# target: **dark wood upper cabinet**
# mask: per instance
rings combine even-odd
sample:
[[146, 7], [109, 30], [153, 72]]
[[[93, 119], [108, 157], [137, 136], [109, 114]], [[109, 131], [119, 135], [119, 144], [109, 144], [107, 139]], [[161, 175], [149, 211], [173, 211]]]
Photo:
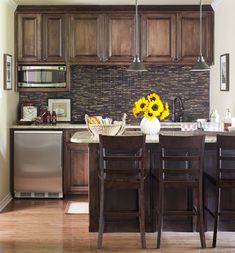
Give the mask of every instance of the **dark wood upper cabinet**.
[[[199, 55], [200, 49], [200, 23], [199, 12], [187, 13], [180, 13], [178, 20], [178, 60], [181, 62], [186, 64], [195, 62]], [[202, 24], [202, 53], [205, 59], [208, 64], [212, 64], [213, 60], [213, 18], [211, 13], [203, 13]]]
[[39, 14], [18, 14], [17, 19], [17, 31], [18, 31], [16, 40], [17, 40], [18, 61], [30, 61], [34, 62], [42, 60], [41, 59], [41, 15]]
[[[16, 26], [17, 30], [16, 37], [16, 46], [18, 58], [18, 63], [43, 62], [62, 62], [74, 64], [126, 64], [131, 62], [135, 53], [135, 15], [132, 7], [90, 6], [77, 6], [73, 7], [69, 6], [62, 10], [62, 6], [57, 6], [55, 11], [48, 7], [43, 6], [39, 7], [29, 7], [21, 6], [16, 13]], [[147, 64], [184, 64], [193, 65], [199, 55], [200, 35], [200, 27], [199, 8], [192, 6], [140, 6], [139, 11], [140, 20], [139, 31], [139, 38], [140, 56], [143, 62]], [[207, 64], [213, 64], [214, 14], [211, 6], [203, 6], [202, 52]]]
[[65, 45], [66, 47], [65, 24], [65, 14], [28, 14], [23, 13], [17, 15], [17, 46], [18, 62], [65, 62], [66, 58], [66, 52]]
[[65, 49], [66, 41], [65, 41], [67, 37], [65, 34], [65, 15], [47, 14], [43, 16], [43, 60], [46, 61], [65, 61], [66, 57], [66, 51]]
[[97, 14], [72, 14], [70, 17], [70, 32], [69, 36], [70, 40], [70, 61], [75, 62], [82, 63], [103, 62], [103, 49], [102, 51], [103, 46], [102, 42], [103, 38], [103, 15]]
[[135, 19], [133, 14], [108, 14], [105, 18], [105, 50], [104, 61], [111, 62], [131, 62], [133, 59], [134, 51], [134, 47]]
[[[141, 54], [143, 62], [150, 63], [168, 63], [189, 64], [193, 64], [196, 60], [200, 51], [200, 25], [199, 12], [188, 12], [186, 11], [173, 14], [157, 14], [159, 13], [145, 14], [141, 14]], [[203, 12], [202, 41], [202, 51], [205, 59], [208, 64], [212, 64], [213, 60], [213, 17], [211, 12]]]
[[175, 61], [176, 57], [176, 14], [141, 14], [141, 51], [142, 61], [151, 63], [152, 62], [159, 63], [170, 62]]

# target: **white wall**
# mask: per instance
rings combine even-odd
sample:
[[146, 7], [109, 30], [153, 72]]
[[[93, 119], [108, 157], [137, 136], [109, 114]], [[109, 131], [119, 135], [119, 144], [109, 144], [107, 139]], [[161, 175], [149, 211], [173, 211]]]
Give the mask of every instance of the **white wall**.
[[3, 53], [11, 54], [14, 60], [14, 12], [17, 5], [11, 0], [0, 0], [0, 29], [1, 33], [0, 42], [0, 212], [7, 199], [9, 199], [10, 185], [9, 181], [10, 173], [10, 159], [9, 154], [10, 154], [9, 131], [10, 126], [16, 118], [16, 111], [18, 100], [18, 94], [14, 90], [14, 86], [12, 90], [3, 90]]
[[[233, 116], [235, 116], [235, 31], [235, 0], [216, 0], [213, 5], [215, 13], [215, 50], [214, 61], [215, 65], [211, 69], [210, 92], [210, 109], [218, 109], [221, 119], [223, 119], [225, 114], [226, 108], [229, 108]], [[229, 91], [220, 91], [220, 55], [224, 54], [229, 52], [230, 60], [230, 86]]]

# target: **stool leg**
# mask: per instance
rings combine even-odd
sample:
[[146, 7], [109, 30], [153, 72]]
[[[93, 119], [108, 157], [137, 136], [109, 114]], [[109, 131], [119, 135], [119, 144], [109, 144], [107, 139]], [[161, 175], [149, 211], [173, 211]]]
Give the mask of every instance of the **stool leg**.
[[99, 224], [99, 228], [98, 237], [97, 248], [100, 249], [102, 248], [103, 235], [104, 225], [104, 181], [101, 180], [100, 197], [100, 209]]
[[219, 218], [220, 203], [221, 197], [221, 190], [218, 186], [217, 184], [216, 189], [216, 204], [215, 208], [216, 208], [214, 215], [215, 215], [214, 218], [214, 227], [213, 240], [212, 247], [214, 248], [216, 247], [217, 235], [218, 228]]
[[144, 196], [144, 185], [142, 181], [141, 184], [140, 189], [138, 189], [139, 195], [139, 224], [140, 228], [141, 240], [142, 248], [146, 249], [146, 245], [145, 230], [145, 213]]
[[205, 234], [204, 230], [204, 226], [203, 211], [203, 206], [202, 191], [202, 187], [199, 187], [198, 192], [199, 196], [198, 197], [198, 211], [199, 227], [199, 231], [200, 235], [201, 245], [202, 248], [206, 248]]
[[208, 219], [208, 213], [206, 209], [208, 205], [208, 196], [206, 184], [206, 177], [204, 177], [203, 180], [203, 209], [204, 225], [205, 231], [209, 230], [208, 229], [207, 223]]
[[158, 227], [157, 231], [158, 229], [157, 242], [157, 249], [159, 249], [160, 248], [161, 240], [162, 225], [163, 221], [163, 213], [164, 197], [163, 185], [160, 181], [159, 194], [159, 199], [158, 197], [159, 204], [158, 217], [157, 222], [158, 220]]

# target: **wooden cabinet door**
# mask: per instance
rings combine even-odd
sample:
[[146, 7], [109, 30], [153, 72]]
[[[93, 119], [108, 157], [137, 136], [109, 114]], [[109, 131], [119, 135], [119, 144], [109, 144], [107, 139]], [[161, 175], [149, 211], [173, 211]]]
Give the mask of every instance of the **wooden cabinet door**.
[[65, 184], [64, 182], [65, 188], [65, 194], [87, 194], [88, 192], [88, 145], [84, 144], [67, 143], [66, 146], [65, 157], [65, 161], [66, 165], [65, 166], [64, 176]]
[[[178, 60], [182, 63], [194, 63], [199, 55], [200, 51], [200, 21], [199, 12], [185, 13], [187, 12], [179, 14], [178, 27]], [[213, 19], [210, 13], [204, 12], [202, 20], [202, 53], [207, 63], [211, 64], [213, 60]]]
[[154, 63], [164, 63], [171, 62], [176, 60], [176, 14], [162, 14], [154, 13], [152, 14], [142, 14], [141, 17], [141, 57], [143, 62]]
[[102, 51], [103, 45], [102, 41], [103, 39], [103, 15], [95, 14], [75, 14], [70, 16], [70, 59], [72, 62], [75, 61], [79, 63], [90, 63], [99, 62], [103, 61], [103, 49]]
[[105, 40], [106, 44], [105, 57], [104, 61], [113, 62], [130, 62], [133, 60], [134, 50], [134, 45], [135, 19], [133, 14], [107, 14], [105, 21], [105, 35], [106, 39]]
[[41, 46], [42, 48], [41, 39], [42, 32], [41, 23], [41, 14], [17, 14], [17, 38], [15, 39], [18, 39], [17, 43], [18, 61], [26, 61], [31, 62], [40, 61], [41, 59]]
[[64, 62], [66, 57], [65, 56], [66, 37], [65, 32], [65, 16], [60, 14], [47, 14], [43, 15], [43, 55], [42, 60], [45, 61], [57, 62], [61, 61]]

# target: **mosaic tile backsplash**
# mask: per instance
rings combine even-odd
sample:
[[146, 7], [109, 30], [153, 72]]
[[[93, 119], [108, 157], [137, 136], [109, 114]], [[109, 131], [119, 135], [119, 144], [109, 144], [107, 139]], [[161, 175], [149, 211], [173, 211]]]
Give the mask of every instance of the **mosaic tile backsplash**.
[[[126, 72], [126, 66], [97, 66], [71, 65], [71, 87], [70, 92], [54, 93], [28, 92], [20, 93], [20, 103], [27, 101], [34, 101], [37, 106], [47, 106], [47, 98], [71, 98], [72, 122], [83, 122], [85, 114], [107, 116], [111, 117], [115, 120], [120, 120], [124, 112], [127, 113], [127, 124], [139, 124], [141, 119], [135, 119], [132, 113], [132, 109], [136, 100], [142, 97], [154, 92], [158, 93], [164, 102], [168, 102], [172, 115], [172, 109], [173, 101], [176, 96], [180, 96], [183, 102], [184, 108], [184, 121], [193, 121], [199, 118], [209, 118], [209, 72], [190, 72], [190, 66], [178, 66], [168, 65], [160, 66], [152, 65], [146, 66], [148, 72]], [[171, 116], [166, 120], [171, 120]]]

